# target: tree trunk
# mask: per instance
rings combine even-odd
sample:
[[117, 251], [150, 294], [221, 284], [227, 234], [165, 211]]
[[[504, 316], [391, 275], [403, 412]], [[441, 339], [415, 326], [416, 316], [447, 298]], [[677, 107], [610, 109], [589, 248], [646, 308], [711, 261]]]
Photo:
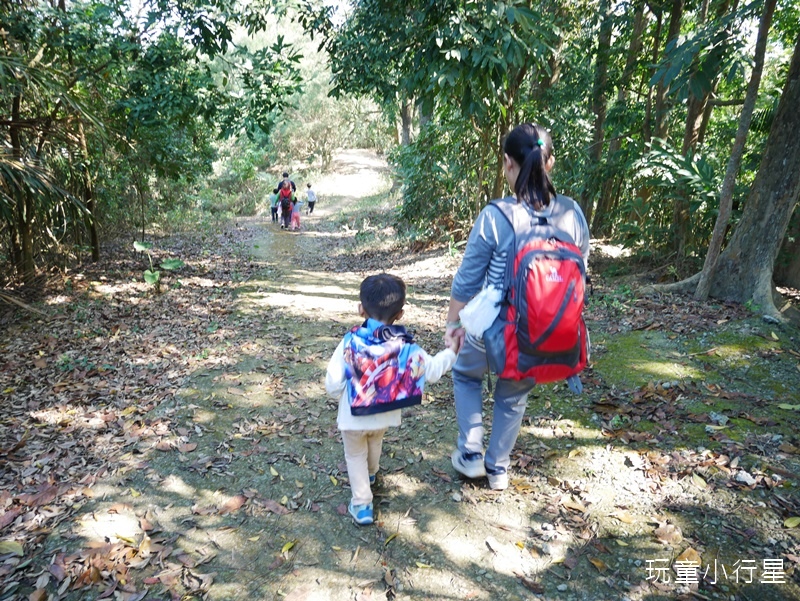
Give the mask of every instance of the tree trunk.
[[705, 300], [708, 296], [724, 236], [731, 215], [733, 191], [744, 151], [745, 144], [758, 94], [764, 63], [768, 34], [777, 0], [766, 0], [759, 27], [754, 60], [754, 65], [741, 114], [735, 139], [720, 192], [719, 211], [699, 283], [694, 297], [699, 300]]
[[[645, 143], [649, 143], [652, 139], [653, 105], [653, 91], [649, 83], [653, 70], [652, 68], [649, 73], [647, 71], [643, 76], [643, 86], [647, 91], [645, 114], [643, 126], [643, 139]], [[653, 42], [651, 57], [651, 63], [656, 66], [660, 49], [661, 34], [663, 26], [663, 16], [660, 9], [656, 13], [656, 25]]]
[[587, 170], [587, 178], [584, 184], [580, 199], [581, 206], [588, 222], [591, 222], [595, 186], [604, 144], [604, 130], [606, 114], [606, 90], [608, 82], [608, 66], [610, 50], [612, 27], [612, 17], [609, 0], [600, 0], [599, 8], [601, 15], [601, 20], [598, 41], [592, 97], [592, 110], [595, 116], [592, 143], [589, 150], [590, 165]]
[[[785, 239], [784, 244], [779, 256], [779, 265], [776, 269], [775, 276], [775, 280], [778, 285], [787, 286], [800, 289], [800, 213], [794, 215]], [[785, 260], [781, 263], [781, 258]]]
[[412, 103], [407, 99], [403, 99], [401, 107], [401, 146], [408, 146], [411, 142], [412, 111]]
[[[662, 78], [657, 87], [655, 114], [656, 119], [655, 128], [655, 137], [665, 139], [668, 132], [668, 117], [669, 109], [667, 99], [667, 94], [669, 86], [669, 82], [664, 82]], [[669, 25], [665, 48], [679, 35], [684, 5], [683, 0], [672, 0]]]
[[90, 160], [83, 121], [79, 119], [78, 126], [79, 141], [81, 153], [83, 177], [83, 201], [88, 213], [87, 224], [90, 236], [90, 241], [92, 261], [95, 262], [99, 261], [99, 242], [96, 223], [97, 224], [95, 204], [95, 200], [93, 192], [93, 180], [90, 169], [89, 160]]
[[796, 204], [800, 196], [800, 139], [796, 136], [800, 128], [800, 75], [800, 36], [798, 36], [786, 82], [764, 150], [760, 166], [746, 203], [742, 217], [735, 230], [730, 243], [720, 256], [712, 281], [710, 296], [744, 303], [750, 300], [765, 313], [780, 317], [772, 296], [772, 275], [776, 258]]
[[[33, 199], [28, 191], [17, 188], [12, 194], [16, 204], [14, 212], [15, 223], [14, 227], [16, 231], [18, 243], [14, 253], [17, 257], [16, 269], [26, 283], [30, 282], [35, 278], [33, 219], [34, 204]], [[23, 161], [22, 139], [20, 133], [20, 129], [18, 125], [21, 121], [21, 95], [17, 94], [12, 100], [11, 125], [9, 134], [12, 148], [12, 156], [20, 161]]]

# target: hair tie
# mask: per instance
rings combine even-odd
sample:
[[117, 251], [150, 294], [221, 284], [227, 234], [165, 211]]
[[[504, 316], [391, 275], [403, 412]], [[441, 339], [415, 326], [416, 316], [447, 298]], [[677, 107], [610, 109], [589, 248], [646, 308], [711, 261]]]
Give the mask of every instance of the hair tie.
[[536, 142], [539, 147], [544, 147], [545, 143], [540, 137]]

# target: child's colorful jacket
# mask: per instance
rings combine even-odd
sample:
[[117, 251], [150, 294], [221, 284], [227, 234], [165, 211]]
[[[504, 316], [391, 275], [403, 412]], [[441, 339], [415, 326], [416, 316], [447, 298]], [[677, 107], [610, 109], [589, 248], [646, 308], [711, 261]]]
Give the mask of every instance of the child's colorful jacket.
[[388, 326], [376, 320], [368, 319], [362, 326], [356, 327], [346, 334], [334, 353], [329, 363], [326, 378], [326, 390], [331, 397], [339, 397], [338, 425], [340, 430], [377, 430], [401, 425], [401, 408], [420, 403], [426, 382], [435, 382], [452, 367], [457, 356], [447, 348], [434, 356], [428, 355], [401, 326]]

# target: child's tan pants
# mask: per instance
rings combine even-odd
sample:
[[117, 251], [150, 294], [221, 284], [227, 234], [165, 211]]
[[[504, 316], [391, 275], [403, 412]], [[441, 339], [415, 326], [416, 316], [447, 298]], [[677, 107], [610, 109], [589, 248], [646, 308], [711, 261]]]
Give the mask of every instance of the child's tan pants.
[[387, 429], [365, 431], [361, 430], [341, 431], [348, 474], [350, 482], [353, 505], [364, 505], [372, 503], [373, 497], [368, 476], [378, 473], [383, 439]]

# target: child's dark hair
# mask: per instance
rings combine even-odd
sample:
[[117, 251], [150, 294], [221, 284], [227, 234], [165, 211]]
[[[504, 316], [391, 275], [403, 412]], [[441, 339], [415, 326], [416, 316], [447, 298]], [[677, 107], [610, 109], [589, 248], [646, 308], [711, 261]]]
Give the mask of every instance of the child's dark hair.
[[307, 187], [309, 188], [311, 187], [311, 183], [307, 183]]
[[391, 274], [384, 273], [370, 276], [362, 281], [360, 288], [360, 301], [364, 310], [369, 317], [385, 323], [393, 320], [404, 307], [406, 295], [406, 286], [402, 279]]
[[515, 183], [515, 192], [519, 201], [524, 202], [537, 210], [549, 205], [551, 198], [555, 197], [556, 192], [545, 167], [552, 154], [553, 148], [551, 136], [544, 127], [531, 123], [526, 123], [517, 126], [506, 138], [504, 144], [504, 152], [518, 163], [520, 167], [520, 171]]
[[277, 194], [279, 192], [279, 188], [274, 188], [273, 190], [273, 194]]
[[289, 176], [288, 172], [283, 172], [282, 177], [284, 178], [288, 178]]

